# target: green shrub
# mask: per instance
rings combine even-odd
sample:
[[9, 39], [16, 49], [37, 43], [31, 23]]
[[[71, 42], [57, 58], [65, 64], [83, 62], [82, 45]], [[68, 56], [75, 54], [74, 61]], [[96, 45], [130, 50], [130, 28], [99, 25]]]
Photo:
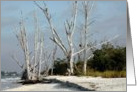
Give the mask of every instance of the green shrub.
[[56, 75], [66, 75], [67, 70], [68, 66], [68, 64], [65, 59], [56, 58], [58, 59], [56, 61], [55, 59], [54, 65], [53, 74]]
[[124, 47], [115, 47], [115, 48], [108, 43], [109, 44], [105, 44], [101, 46], [103, 47], [100, 49], [98, 49], [93, 52], [94, 56], [93, 58], [88, 61], [88, 67], [90, 67], [90, 68], [98, 71], [102, 71], [102, 72], [107, 70], [114, 71], [112, 70], [117, 71], [127, 70], [126, 69], [126, 48]]

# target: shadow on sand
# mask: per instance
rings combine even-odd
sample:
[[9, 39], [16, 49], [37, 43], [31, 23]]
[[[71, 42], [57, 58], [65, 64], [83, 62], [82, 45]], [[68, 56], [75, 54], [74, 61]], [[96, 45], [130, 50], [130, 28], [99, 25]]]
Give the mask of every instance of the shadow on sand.
[[21, 81], [17, 83], [21, 83], [23, 85], [28, 85], [40, 83], [43, 84], [54, 84], [56, 83], [59, 84], [54, 87], [58, 89], [61, 88], [68, 88], [78, 91], [94, 91], [96, 90], [92, 90], [81, 86], [77, 84], [68, 82], [69, 81], [64, 82], [56, 79], [44, 79], [40, 81]]

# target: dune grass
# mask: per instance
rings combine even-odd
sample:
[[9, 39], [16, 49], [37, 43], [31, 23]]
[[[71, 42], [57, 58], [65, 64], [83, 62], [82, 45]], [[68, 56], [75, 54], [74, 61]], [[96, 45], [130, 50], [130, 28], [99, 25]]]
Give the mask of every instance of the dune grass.
[[[105, 78], [121, 78], [126, 77], [126, 71], [109, 71], [111, 70], [102, 72], [93, 70], [87, 70], [87, 72], [86, 76], [100, 77]], [[78, 75], [78, 76], [82, 76], [85, 75], [81, 73], [79, 74]]]
[[102, 72], [96, 71], [88, 71], [87, 74], [87, 76], [91, 76], [98, 77], [99, 76], [105, 78], [117, 78], [126, 77], [126, 71], [106, 71]]

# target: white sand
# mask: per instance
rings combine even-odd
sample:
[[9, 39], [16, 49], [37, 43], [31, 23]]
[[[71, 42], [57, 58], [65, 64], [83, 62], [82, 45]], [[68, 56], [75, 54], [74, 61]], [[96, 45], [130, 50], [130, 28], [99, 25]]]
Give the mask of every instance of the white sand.
[[[126, 91], [126, 78], [105, 78], [95, 77], [97, 78], [91, 77], [84, 77], [68, 76], [48, 76], [50, 77], [46, 77], [46, 79], [55, 79], [65, 82], [67, 81], [73, 83], [77, 84], [85, 88], [91, 89], [95, 89], [97, 91]], [[57, 83], [41, 84], [40, 83], [38, 84], [28, 85], [24, 85], [16, 88], [5, 90], [6, 91], [73, 91], [78, 89], [73, 89], [68, 87], [64, 87], [64, 88], [59, 85], [61, 84]]]
[[3, 91], [78, 91], [75, 89], [64, 88], [60, 87], [58, 83], [53, 83], [55, 84], [38, 84], [28, 85], [24, 85], [19, 87], [6, 90]]
[[69, 81], [69, 82], [77, 84], [84, 87], [85, 88], [92, 89], [90, 90], [95, 89], [97, 91], [126, 91], [126, 78], [108, 78], [94, 77], [81, 77], [71, 76], [65, 77], [67, 76], [63, 77], [65, 76], [52, 76], [48, 77], [49, 79], [53, 78], [63, 81]]

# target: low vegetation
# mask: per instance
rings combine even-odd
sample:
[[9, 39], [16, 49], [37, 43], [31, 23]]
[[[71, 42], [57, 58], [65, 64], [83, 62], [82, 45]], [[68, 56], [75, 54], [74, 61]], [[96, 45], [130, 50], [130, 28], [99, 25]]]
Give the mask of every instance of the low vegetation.
[[[94, 57], [88, 60], [87, 67], [87, 71], [86, 76], [100, 77], [107, 78], [115, 78], [126, 77], [126, 48], [124, 47], [114, 47], [112, 44], [108, 43], [107, 44], [103, 44], [101, 48], [102, 49], [99, 49], [95, 50], [93, 54], [94, 54]], [[60, 59], [58, 58], [55, 62], [54, 70], [54, 74], [57, 75], [67, 75], [67, 67], [66, 69], [67, 65], [67, 62], [65, 62], [65, 59]], [[73, 65], [75, 65], [74, 68], [74, 75], [81, 76], [85, 75], [82, 70], [83, 65], [83, 61], [78, 61]]]

